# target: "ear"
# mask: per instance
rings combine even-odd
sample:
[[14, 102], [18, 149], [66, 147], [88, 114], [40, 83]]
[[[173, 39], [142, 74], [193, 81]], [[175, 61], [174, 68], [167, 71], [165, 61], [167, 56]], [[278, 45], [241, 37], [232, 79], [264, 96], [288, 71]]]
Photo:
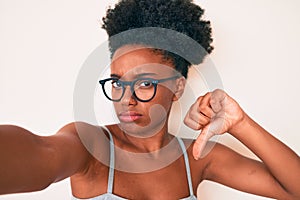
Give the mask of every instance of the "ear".
[[186, 83], [186, 79], [182, 76], [180, 78], [176, 79], [176, 87], [174, 93], [173, 99], [171, 100], [176, 101], [177, 101], [182, 95], [184, 91]]

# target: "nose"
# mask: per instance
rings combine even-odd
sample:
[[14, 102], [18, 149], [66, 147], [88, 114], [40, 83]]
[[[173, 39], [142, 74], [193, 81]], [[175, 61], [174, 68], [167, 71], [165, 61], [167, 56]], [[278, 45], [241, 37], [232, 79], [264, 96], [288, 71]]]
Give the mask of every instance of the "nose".
[[125, 89], [124, 94], [121, 100], [122, 105], [127, 105], [125, 106], [131, 105], [135, 105], [137, 104], [137, 100], [135, 99], [133, 94], [130, 89], [130, 86], [127, 86], [123, 89]]

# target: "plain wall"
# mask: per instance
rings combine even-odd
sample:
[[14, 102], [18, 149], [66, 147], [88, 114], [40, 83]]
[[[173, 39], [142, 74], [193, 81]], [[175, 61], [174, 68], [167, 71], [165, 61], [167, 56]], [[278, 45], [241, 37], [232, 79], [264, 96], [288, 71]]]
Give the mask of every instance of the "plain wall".
[[[88, 56], [96, 47], [107, 39], [106, 33], [101, 28], [101, 19], [107, 7], [117, 1], [102, 1], [40, 0], [0, 0], [0, 124], [13, 124], [21, 126], [39, 135], [52, 135], [65, 124], [73, 121], [73, 92], [76, 78], [82, 64]], [[237, 100], [247, 113], [275, 136], [287, 144], [299, 154], [300, 150], [299, 118], [300, 108], [300, 81], [298, 77], [300, 73], [300, 15], [298, 11], [300, 7], [300, 2], [296, 0], [279, 0], [275, 1], [267, 0], [229, 0], [225, 1], [207, 0], [197, 1], [206, 10], [205, 17], [211, 21], [213, 29], [214, 45], [215, 49], [210, 57], [213, 61], [222, 79], [226, 91]], [[211, 200], [228, 199], [235, 200], [246, 199], [253, 200], [266, 199], [234, 190], [220, 185], [204, 181], [198, 188], [198, 199]], [[71, 194], [69, 179], [52, 185], [44, 191], [26, 194], [19, 194], [0, 196], [0, 200], [37, 199], [52, 200], [69, 199]], [[255, 157], [237, 141], [228, 135], [224, 135], [219, 141], [248, 156]]]

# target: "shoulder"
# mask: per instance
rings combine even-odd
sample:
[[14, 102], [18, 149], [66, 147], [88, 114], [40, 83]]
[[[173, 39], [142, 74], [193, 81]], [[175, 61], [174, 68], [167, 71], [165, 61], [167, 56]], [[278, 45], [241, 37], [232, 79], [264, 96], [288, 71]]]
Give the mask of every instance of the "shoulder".
[[57, 131], [57, 134], [70, 134], [79, 135], [77, 134], [81, 131], [87, 132], [85, 131], [90, 131], [99, 129], [100, 128], [96, 126], [85, 122], [81, 122], [79, 121], [77, 122], [72, 122], [65, 125]]
[[106, 139], [108, 135], [106, 131], [103, 127], [94, 125], [84, 122], [72, 122], [65, 125], [61, 128], [59, 129], [55, 135], [57, 137], [66, 137], [75, 139], [83, 145], [87, 147], [86, 145], [90, 144], [91, 142], [95, 142], [95, 138], [96, 139]]
[[66, 159], [72, 159], [75, 163], [79, 163], [81, 167], [78, 173], [83, 174], [92, 166], [100, 160], [104, 160], [107, 156], [106, 154], [109, 150], [109, 140], [106, 131], [102, 127], [93, 125], [85, 122], [72, 122], [65, 125], [59, 129], [55, 135], [51, 136], [53, 138], [49, 141], [53, 144], [50, 146], [54, 147], [56, 152], [60, 152], [66, 156], [62, 156]]

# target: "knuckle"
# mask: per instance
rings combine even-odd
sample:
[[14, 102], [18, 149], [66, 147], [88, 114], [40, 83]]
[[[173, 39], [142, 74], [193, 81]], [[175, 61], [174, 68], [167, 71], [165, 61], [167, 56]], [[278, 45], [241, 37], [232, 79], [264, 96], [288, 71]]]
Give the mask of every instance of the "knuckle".
[[201, 124], [197, 124], [194, 129], [195, 130], [201, 130], [202, 126]]
[[207, 92], [205, 95], [205, 97], [209, 96], [213, 93], [211, 92]]
[[208, 124], [210, 120], [206, 118], [202, 118], [200, 122], [200, 124], [205, 125], [207, 125]]
[[213, 96], [218, 97], [224, 97], [226, 95], [225, 91], [220, 89], [216, 89], [215, 91], [214, 89]]
[[185, 119], [184, 122], [185, 125], [194, 130], [199, 130], [203, 127], [201, 126], [203, 125], [194, 123], [187, 119]]
[[207, 107], [207, 106], [202, 104], [200, 105], [199, 106], [199, 110], [201, 111], [205, 111]]
[[223, 90], [218, 88], [219, 89], [216, 89], [212, 92], [215, 93], [223, 93], [224, 91]]
[[203, 98], [203, 96], [199, 96], [197, 99], [197, 102], [200, 102]]
[[195, 112], [191, 112], [190, 111], [189, 116], [191, 119], [195, 119], [196, 117], [196, 113]]

